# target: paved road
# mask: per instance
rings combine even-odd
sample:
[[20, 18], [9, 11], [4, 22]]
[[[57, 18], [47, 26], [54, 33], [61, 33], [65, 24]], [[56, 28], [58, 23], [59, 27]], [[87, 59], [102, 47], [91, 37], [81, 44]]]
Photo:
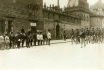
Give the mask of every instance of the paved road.
[[50, 46], [47, 45], [41, 46], [32, 47], [28, 49], [26, 48], [16, 49], [6, 50], [0, 51], [0, 70], [104, 70], [104, 66], [103, 68], [104, 62], [104, 45], [102, 44], [87, 45], [86, 47], [82, 48], [81, 49], [80, 45], [71, 45], [70, 42], [67, 43], [53, 44]]

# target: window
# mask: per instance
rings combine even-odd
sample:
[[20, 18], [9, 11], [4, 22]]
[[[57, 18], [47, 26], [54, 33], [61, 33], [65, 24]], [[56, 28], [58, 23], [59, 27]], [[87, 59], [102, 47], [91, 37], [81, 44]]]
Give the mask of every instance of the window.
[[13, 3], [16, 3], [16, 0], [13, 0]]

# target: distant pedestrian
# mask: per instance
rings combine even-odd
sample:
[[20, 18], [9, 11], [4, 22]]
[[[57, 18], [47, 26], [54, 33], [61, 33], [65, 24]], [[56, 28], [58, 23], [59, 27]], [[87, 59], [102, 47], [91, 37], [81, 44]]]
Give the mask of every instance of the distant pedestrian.
[[71, 41], [72, 45], [74, 41], [75, 43], [75, 34], [73, 28], [71, 31]]
[[38, 31], [37, 36], [37, 40], [39, 46], [40, 44], [40, 33]]
[[90, 43], [90, 32], [88, 28], [86, 30], [86, 40], [87, 44]]
[[63, 35], [64, 41], [66, 41], [66, 32], [64, 30]]
[[51, 38], [51, 34], [49, 29], [48, 31], [47, 36], [48, 41], [48, 45], [50, 45]]
[[43, 42], [43, 35], [41, 31], [40, 33], [40, 43], [42, 46]]
[[85, 39], [86, 35], [84, 29], [82, 29], [80, 33], [81, 41], [81, 47], [82, 49], [84, 45], [84, 48], [86, 46]]
[[18, 39], [17, 44], [18, 50], [20, 48], [20, 44], [21, 40], [20, 37], [20, 33], [18, 33], [17, 38]]
[[6, 34], [5, 39], [5, 45], [6, 49], [9, 49], [9, 45], [10, 41], [8, 34]]
[[36, 46], [37, 38], [37, 34], [34, 32], [33, 36], [34, 46]]
[[4, 36], [2, 34], [0, 37], [0, 50], [4, 50], [5, 44], [4, 46], [5, 41], [4, 40]]
[[47, 44], [47, 34], [45, 32], [43, 35], [43, 44]]
[[25, 33], [24, 26], [22, 26], [21, 29], [21, 33]]
[[79, 44], [80, 42], [80, 37], [79, 33], [80, 35], [79, 29], [76, 29], [76, 35], [75, 33], [76, 37], [76, 44]]

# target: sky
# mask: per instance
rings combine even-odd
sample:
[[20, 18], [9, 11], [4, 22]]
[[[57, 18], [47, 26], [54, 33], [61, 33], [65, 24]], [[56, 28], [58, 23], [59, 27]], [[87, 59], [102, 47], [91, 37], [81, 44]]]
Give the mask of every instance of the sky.
[[[50, 4], [54, 4], [57, 5], [57, 0], [43, 0], [43, 3], [44, 1], [47, 5], [48, 7]], [[68, 0], [60, 0], [60, 6], [62, 7], [67, 6]], [[88, 0], [89, 5], [91, 5], [95, 4], [98, 0]], [[101, 1], [104, 2], [104, 0]]]

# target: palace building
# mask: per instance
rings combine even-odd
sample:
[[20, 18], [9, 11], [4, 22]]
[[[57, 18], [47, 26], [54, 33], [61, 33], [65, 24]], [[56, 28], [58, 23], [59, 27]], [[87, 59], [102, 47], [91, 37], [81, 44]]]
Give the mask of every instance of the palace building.
[[91, 25], [90, 26], [94, 28], [103, 28], [104, 30], [104, 4], [101, 0], [97, 0], [99, 1], [97, 2], [92, 6], [90, 7], [91, 13], [92, 11], [91, 20]]
[[87, 0], [69, 0], [67, 7], [61, 8], [60, 7], [59, 0], [57, 0], [57, 5], [56, 7], [53, 3], [53, 5], [47, 6], [47, 5], [45, 2], [43, 6], [43, 0], [0, 0], [0, 33], [3, 34], [4, 32], [8, 32], [8, 33], [12, 31], [13, 32], [14, 32], [20, 31], [22, 25], [23, 25], [25, 30], [28, 31], [28, 29], [32, 29], [33, 31], [42, 30], [44, 32], [45, 32], [50, 29], [52, 34], [52, 38], [55, 39], [60, 39], [64, 31], [65, 31], [69, 39], [70, 35], [70, 31], [71, 29], [82, 28], [90, 28], [90, 15], [91, 13], [89, 9], [89, 3], [88, 5]]

